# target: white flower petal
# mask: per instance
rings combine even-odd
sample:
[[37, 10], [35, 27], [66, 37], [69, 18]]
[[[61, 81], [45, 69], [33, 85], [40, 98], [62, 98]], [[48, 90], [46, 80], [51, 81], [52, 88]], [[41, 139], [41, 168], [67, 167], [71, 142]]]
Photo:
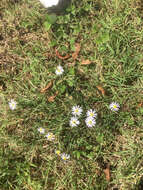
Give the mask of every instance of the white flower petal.
[[109, 108], [113, 111], [118, 111], [120, 107], [120, 105], [118, 103], [114, 102], [112, 102], [109, 106]]
[[85, 122], [88, 128], [89, 126], [90, 128], [94, 126], [95, 126], [96, 122], [94, 118], [92, 117], [87, 117], [85, 121]]
[[79, 120], [75, 117], [71, 117], [70, 121], [70, 125], [71, 127], [75, 127], [80, 124]]
[[55, 140], [55, 135], [53, 133], [49, 133], [46, 135], [44, 136], [48, 139], [46, 140], [53, 141]]
[[11, 99], [9, 103], [9, 108], [12, 110], [16, 109], [17, 102], [12, 99]]
[[59, 65], [56, 70], [56, 72], [55, 70], [56, 75], [62, 75], [64, 71], [63, 67]]
[[41, 127], [39, 127], [38, 130], [41, 134], [44, 134], [45, 133], [45, 129]]
[[97, 115], [96, 111], [91, 109], [87, 111], [87, 117], [91, 117], [95, 118]]
[[68, 161], [66, 160], [70, 159], [70, 156], [71, 155], [64, 153], [61, 154], [61, 159], [64, 161]]
[[76, 116], [80, 116], [81, 115], [83, 111], [81, 107], [77, 105], [75, 106], [73, 106], [72, 109], [72, 114]]

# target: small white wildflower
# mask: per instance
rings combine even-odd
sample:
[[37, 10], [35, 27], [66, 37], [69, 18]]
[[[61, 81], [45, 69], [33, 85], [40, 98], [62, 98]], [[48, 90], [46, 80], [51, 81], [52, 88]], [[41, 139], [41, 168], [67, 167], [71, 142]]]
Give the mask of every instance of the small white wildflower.
[[90, 128], [94, 126], [95, 126], [96, 122], [94, 118], [92, 117], [87, 117], [85, 121], [85, 122], [88, 128], [89, 126]]
[[59, 65], [56, 70], [56, 72], [55, 70], [56, 75], [62, 75], [64, 71], [63, 67]]
[[75, 117], [71, 117], [70, 121], [70, 125], [71, 127], [75, 127], [80, 124], [79, 120]]
[[68, 161], [66, 160], [70, 159], [70, 156], [71, 155], [64, 153], [61, 154], [61, 159], [64, 161]]
[[44, 136], [46, 137], [48, 141], [54, 141], [55, 139], [55, 135], [54, 134], [49, 132], [47, 135]]
[[45, 129], [41, 127], [39, 127], [38, 130], [41, 134], [44, 134], [45, 133]]
[[72, 114], [76, 116], [80, 116], [81, 115], [83, 110], [82, 109], [80, 106], [76, 105], [77, 106], [73, 106], [72, 109]]
[[114, 102], [112, 102], [109, 106], [109, 108], [113, 111], [118, 111], [120, 107], [120, 105], [118, 103]]
[[56, 153], [59, 157], [61, 155], [61, 151], [59, 150], [55, 150], [55, 155]]
[[11, 110], [17, 109], [16, 108], [17, 102], [12, 99], [11, 99], [9, 103], [9, 106]]
[[96, 111], [91, 109], [87, 111], [87, 117], [91, 117], [95, 118], [97, 115]]

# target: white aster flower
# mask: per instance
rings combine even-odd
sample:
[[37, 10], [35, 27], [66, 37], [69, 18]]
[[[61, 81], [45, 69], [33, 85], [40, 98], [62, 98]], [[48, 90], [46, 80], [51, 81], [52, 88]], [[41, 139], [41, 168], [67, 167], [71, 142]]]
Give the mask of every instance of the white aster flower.
[[91, 109], [87, 111], [87, 117], [90, 117], [95, 118], [97, 115], [96, 111]]
[[63, 67], [59, 65], [56, 70], [56, 72], [55, 70], [56, 75], [59, 75], [63, 74], [64, 71]]
[[61, 155], [61, 151], [59, 150], [55, 150], [55, 155], [56, 153], [59, 157]]
[[118, 103], [114, 102], [112, 102], [109, 106], [109, 108], [113, 111], [118, 111], [120, 107], [120, 105]]
[[96, 122], [94, 118], [92, 117], [87, 117], [85, 121], [85, 122], [88, 128], [89, 126], [90, 128], [94, 126], [95, 126]]
[[44, 134], [45, 133], [45, 129], [41, 127], [39, 127], [38, 130], [41, 134]]
[[82, 109], [80, 106], [76, 105], [77, 106], [73, 106], [72, 109], [72, 114], [76, 116], [80, 116], [81, 115], [83, 110]]
[[11, 110], [17, 109], [16, 108], [17, 102], [12, 99], [11, 99], [9, 103], [9, 106]]
[[55, 135], [54, 134], [49, 132], [47, 135], [44, 136], [46, 137], [48, 141], [54, 141], [55, 139]]
[[70, 159], [70, 155], [66, 154], [67, 153], [62, 153], [61, 155], [61, 159], [64, 161], [68, 161], [66, 160]]
[[75, 117], [71, 117], [70, 121], [70, 125], [71, 127], [75, 127], [80, 124], [79, 120]]

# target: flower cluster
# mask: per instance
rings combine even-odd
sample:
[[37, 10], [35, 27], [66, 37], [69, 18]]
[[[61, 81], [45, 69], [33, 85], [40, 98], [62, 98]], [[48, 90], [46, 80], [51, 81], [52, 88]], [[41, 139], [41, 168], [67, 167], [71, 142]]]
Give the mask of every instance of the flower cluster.
[[[55, 135], [53, 133], [49, 132], [44, 136], [46, 137], [48, 141], [54, 141], [55, 139]], [[45, 129], [41, 127], [39, 127], [38, 130], [40, 134], [45, 134]]]
[[[55, 154], [56, 154], [61, 157], [62, 160], [65, 161], [69, 160], [70, 159], [70, 155], [65, 153], [61, 153], [61, 151], [59, 150], [55, 150]], [[55, 135], [53, 133], [49, 132], [45, 135], [45, 136], [48, 141], [54, 141], [55, 139]], [[40, 134], [45, 134], [45, 129], [41, 127], [40, 127], [37, 129]]]
[[[69, 123], [71, 127], [75, 127], [79, 125], [80, 123], [79, 119], [77, 118], [80, 117], [83, 111], [83, 109], [78, 105], [74, 106], [72, 108], [72, 114], [73, 116], [71, 118]], [[86, 114], [87, 116], [85, 120], [85, 122], [87, 126], [87, 127], [91, 127], [95, 126], [96, 122], [95, 119], [97, 115], [96, 111], [91, 109], [89, 110], [88, 110]]]
[[[77, 127], [80, 123], [79, 119], [78, 119], [81, 115], [83, 111], [83, 109], [78, 105], [74, 106], [72, 108], [72, 115], [73, 115], [70, 120], [69, 123], [70, 126], [73, 127]], [[87, 127], [91, 128], [95, 126], [96, 122], [97, 113], [96, 112], [94, 109], [89, 109], [86, 114], [86, 117], [85, 122]], [[114, 102], [112, 102], [109, 106], [110, 110], [115, 112], [119, 110], [120, 106], [118, 103]]]
[[86, 120], [85, 118], [85, 122], [87, 126], [87, 127], [92, 128], [94, 125], [95, 127], [96, 122], [95, 119], [97, 116], [97, 114], [95, 110], [89, 109], [91, 110], [88, 110], [86, 114], [87, 116]]
[[79, 105], [75, 105], [77, 106], [73, 106], [72, 110], [72, 114], [73, 116], [71, 118], [69, 123], [71, 127], [75, 127], [79, 125], [80, 124], [80, 120], [79, 122], [78, 118], [82, 113], [83, 110], [82, 109]]
[[[78, 105], [72, 107], [72, 116], [69, 122], [69, 125], [72, 127], [76, 127], [80, 124], [79, 117], [82, 115], [83, 111], [82, 107], [81, 107]], [[93, 109], [89, 109], [86, 113], [86, 117], [85, 122], [86, 126], [90, 128], [94, 127], [96, 123], [97, 114], [95, 110]], [[55, 154], [59, 156], [60, 156], [63, 161], [66, 161], [70, 159], [70, 155], [65, 153], [61, 153], [61, 151], [59, 150], [55, 150]], [[118, 103], [114, 102], [112, 102], [109, 106], [110, 110], [116, 112], [120, 109], [120, 105]], [[12, 110], [15, 110], [17, 106], [17, 102], [15, 100], [11, 99], [8, 104], [9, 104], [9, 108]], [[45, 135], [45, 136], [48, 141], [55, 141], [55, 135], [53, 133], [49, 132]], [[60, 66], [57, 67], [56, 73], [57, 75], [61, 75], [64, 71], [62, 67]], [[40, 134], [45, 134], [45, 129], [41, 127], [40, 127], [37, 129]]]

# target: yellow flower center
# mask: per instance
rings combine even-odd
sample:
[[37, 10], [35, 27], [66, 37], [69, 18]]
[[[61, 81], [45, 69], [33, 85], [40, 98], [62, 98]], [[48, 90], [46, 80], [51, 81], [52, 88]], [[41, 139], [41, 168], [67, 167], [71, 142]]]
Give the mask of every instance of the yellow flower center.
[[75, 109], [75, 112], [78, 113], [80, 111], [77, 109]]
[[58, 150], [56, 152], [57, 155], [60, 155], [61, 152]]
[[58, 69], [58, 72], [62, 72], [61, 71], [58, 67], [57, 71]]
[[15, 108], [13, 107], [15, 107], [15, 103], [13, 103], [15, 102], [11, 103], [11, 107]]
[[117, 105], [113, 105], [113, 108], [117, 108]]
[[50, 140], [53, 140], [54, 136], [53, 134], [49, 134], [47, 138]]
[[49, 136], [49, 139], [52, 139], [53, 135], [51, 133]]
[[90, 115], [92, 117], [95, 115], [91, 112]]
[[66, 157], [64, 155], [63, 160], [66, 160]]

